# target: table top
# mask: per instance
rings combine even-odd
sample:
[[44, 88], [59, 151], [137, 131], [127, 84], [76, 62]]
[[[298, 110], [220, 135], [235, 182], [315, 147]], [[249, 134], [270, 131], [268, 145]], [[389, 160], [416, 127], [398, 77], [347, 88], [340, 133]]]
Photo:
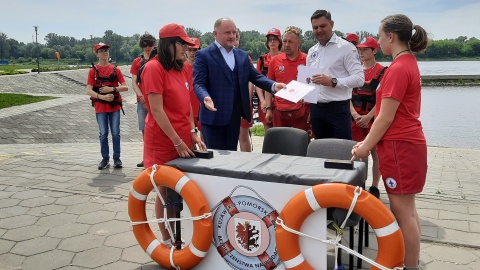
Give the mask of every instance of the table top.
[[364, 178], [366, 167], [364, 162], [354, 162], [354, 170], [329, 169], [324, 167], [324, 163], [325, 159], [321, 158], [292, 156], [276, 154], [269, 154], [246, 152], [219, 150], [213, 150], [214, 157], [210, 159], [191, 158], [187, 159], [179, 158], [169, 162], [166, 164], [187, 173], [192, 173], [217, 176], [261, 181], [314, 186], [312, 185], [335, 182], [338, 183], [344, 183], [357, 186], [364, 186]]

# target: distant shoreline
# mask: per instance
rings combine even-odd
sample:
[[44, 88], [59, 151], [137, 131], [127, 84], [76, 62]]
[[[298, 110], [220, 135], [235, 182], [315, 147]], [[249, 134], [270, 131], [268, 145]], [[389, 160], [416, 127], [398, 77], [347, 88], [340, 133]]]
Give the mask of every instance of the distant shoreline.
[[421, 77], [423, 86], [476, 86], [480, 85], [480, 75], [423, 75]]

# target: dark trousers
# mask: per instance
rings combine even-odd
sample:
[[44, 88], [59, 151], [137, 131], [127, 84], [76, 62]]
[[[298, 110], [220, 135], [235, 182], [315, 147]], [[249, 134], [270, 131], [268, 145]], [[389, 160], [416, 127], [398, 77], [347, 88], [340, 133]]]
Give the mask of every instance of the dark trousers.
[[346, 139], [351, 140], [352, 136], [350, 106], [350, 100], [346, 100], [344, 101], [335, 101], [328, 103], [322, 103], [312, 104], [310, 108], [310, 115], [312, 126], [312, 130], [316, 139], [331, 138]]
[[207, 148], [211, 149], [226, 150], [236, 151], [238, 143], [240, 129], [241, 113], [241, 107], [236, 104], [233, 109], [231, 119], [227, 125], [222, 126], [202, 124], [202, 130]]

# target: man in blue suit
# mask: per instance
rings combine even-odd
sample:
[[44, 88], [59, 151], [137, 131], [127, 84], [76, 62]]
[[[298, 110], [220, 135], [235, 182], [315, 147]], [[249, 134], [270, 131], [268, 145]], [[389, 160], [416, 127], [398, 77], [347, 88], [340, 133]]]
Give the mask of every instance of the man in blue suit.
[[249, 121], [251, 120], [251, 102], [248, 87], [249, 81], [262, 89], [270, 89], [272, 94], [286, 86], [282, 83], [276, 83], [258, 72], [252, 64], [246, 52], [234, 47], [237, 29], [235, 24], [230, 18], [219, 18], [214, 25], [215, 42], [209, 46], [197, 52], [194, 64], [194, 90], [201, 104], [199, 120], [202, 125], [202, 130], [207, 147], [212, 149], [229, 150], [237, 150], [241, 117]]

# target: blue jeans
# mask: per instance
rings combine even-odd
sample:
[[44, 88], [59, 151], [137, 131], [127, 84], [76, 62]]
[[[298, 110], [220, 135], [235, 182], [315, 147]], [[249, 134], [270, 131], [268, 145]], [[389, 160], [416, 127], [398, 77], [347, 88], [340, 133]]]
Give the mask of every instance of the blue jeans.
[[101, 154], [103, 158], [109, 159], [109, 147], [108, 142], [109, 124], [112, 135], [113, 147], [113, 159], [120, 158], [120, 110], [117, 111], [108, 113], [97, 113], [96, 117], [100, 132], [99, 136], [101, 149]]

